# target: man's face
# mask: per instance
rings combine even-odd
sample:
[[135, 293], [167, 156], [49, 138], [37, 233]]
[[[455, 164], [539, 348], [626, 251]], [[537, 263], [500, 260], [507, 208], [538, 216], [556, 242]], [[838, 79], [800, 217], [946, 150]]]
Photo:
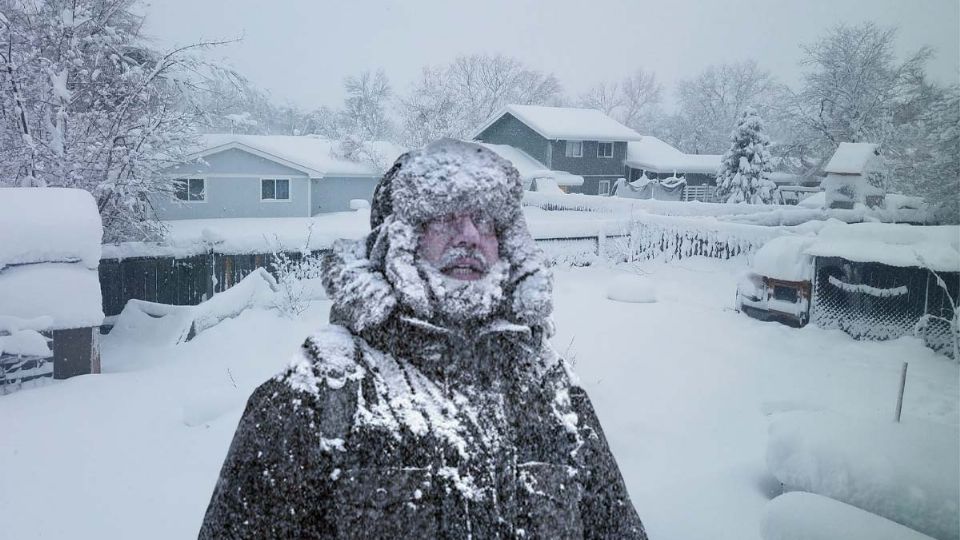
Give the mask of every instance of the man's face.
[[468, 281], [480, 280], [499, 259], [499, 243], [493, 220], [480, 214], [457, 213], [437, 218], [425, 224], [419, 241], [419, 255], [443, 274], [451, 278]]

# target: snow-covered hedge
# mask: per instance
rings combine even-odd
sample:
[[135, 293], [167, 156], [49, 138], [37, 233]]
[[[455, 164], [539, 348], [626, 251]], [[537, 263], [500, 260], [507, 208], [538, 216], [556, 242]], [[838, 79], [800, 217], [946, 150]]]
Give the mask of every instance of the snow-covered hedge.
[[957, 518], [960, 507], [960, 436], [955, 426], [922, 423], [917, 421], [899, 422], [848, 418], [838, 414], [820, 411], [787, 413], [775, 419], [770, 428], [767, 462], [769, 470], [787, 489], [817, 493], [879, 515], [941, 540], [960, 539], [960, 525]]

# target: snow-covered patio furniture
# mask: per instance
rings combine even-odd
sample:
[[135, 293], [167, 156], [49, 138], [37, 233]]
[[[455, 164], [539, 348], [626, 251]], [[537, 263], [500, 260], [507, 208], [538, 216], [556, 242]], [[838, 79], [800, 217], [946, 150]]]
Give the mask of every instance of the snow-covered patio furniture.
[[777, 320], [793, 326], [803, 326], [809, 321], [809, 311], [813, 273], [812, 257], [804, 253], [804, 249], [815, 240], [811, 236], [783, 236], [772, 239], [756, 252], [749, 272], [743, 276], [738, 285], [736, 304], [737, 309], [752, 317], [763, 320]]
[[[5, 321], [0, 327], [8, 352], [20, 356], [27, 344], [38, 345], [37, 341], [23, 333], [42, 331], [45, 336], [52, 339], [53, 377], [57, 379], [99, 372], [98, 328], [103, 322], [98, 266], [101, 252], [102, 228], [100, 216], [94, 198], [86, 191], [62, 188], [2, 188], [0, 192], [0, 320]], [[42, 366], [33, 366], [29, 376], [49, 376]], [[38, 347], [27, 347], [34, 353], [41, 352]], [[19, 382], [11, 378], [7, 382]]]

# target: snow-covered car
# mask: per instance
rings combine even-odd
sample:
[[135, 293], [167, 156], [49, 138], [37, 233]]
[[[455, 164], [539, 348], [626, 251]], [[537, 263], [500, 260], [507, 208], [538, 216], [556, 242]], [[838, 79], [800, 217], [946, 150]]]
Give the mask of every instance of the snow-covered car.
[[811, 257], [804, 253], [806, 246], [813, 241], [813, 237], [799, 236], [785, 236], [772, 239], [763, 246], [755, 255], [749, 271], [742, 276], [738, 283], [736, 299], [736, 309], [754, 318], [762, 320], [776, 320], [792, 326], [803, 326], [809, 321], [810, 303], [812, 288], [813, 266]]

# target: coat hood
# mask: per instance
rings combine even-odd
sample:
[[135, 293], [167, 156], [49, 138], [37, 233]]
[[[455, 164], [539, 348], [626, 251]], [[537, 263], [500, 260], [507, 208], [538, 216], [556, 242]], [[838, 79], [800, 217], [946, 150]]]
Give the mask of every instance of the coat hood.
[[442, 140], [427, 147], [401, 156], [381, 180], [375, 191], [371, 211], [371, 233], [361, 242], [338, 241], [323, 260], [323, 284], [333, 303], [331, 321], [345, 326], [356, 332], [384, 324], [394, 313], [404, 313], [431, 323], [437, 321], [427, 286], [415, 265], [421, 226], [431, 219], [451, 213], [482, 209], [493, 217], [497, 227], [501, 259], [509, 264], [502, 300], [490, 317], [550, 333], [549, 317], [552, 311], [552, 277], [528, 230], [521, 208], [522, 188], [517, 171], [509, 162], [479, 145], [450, 140]]

